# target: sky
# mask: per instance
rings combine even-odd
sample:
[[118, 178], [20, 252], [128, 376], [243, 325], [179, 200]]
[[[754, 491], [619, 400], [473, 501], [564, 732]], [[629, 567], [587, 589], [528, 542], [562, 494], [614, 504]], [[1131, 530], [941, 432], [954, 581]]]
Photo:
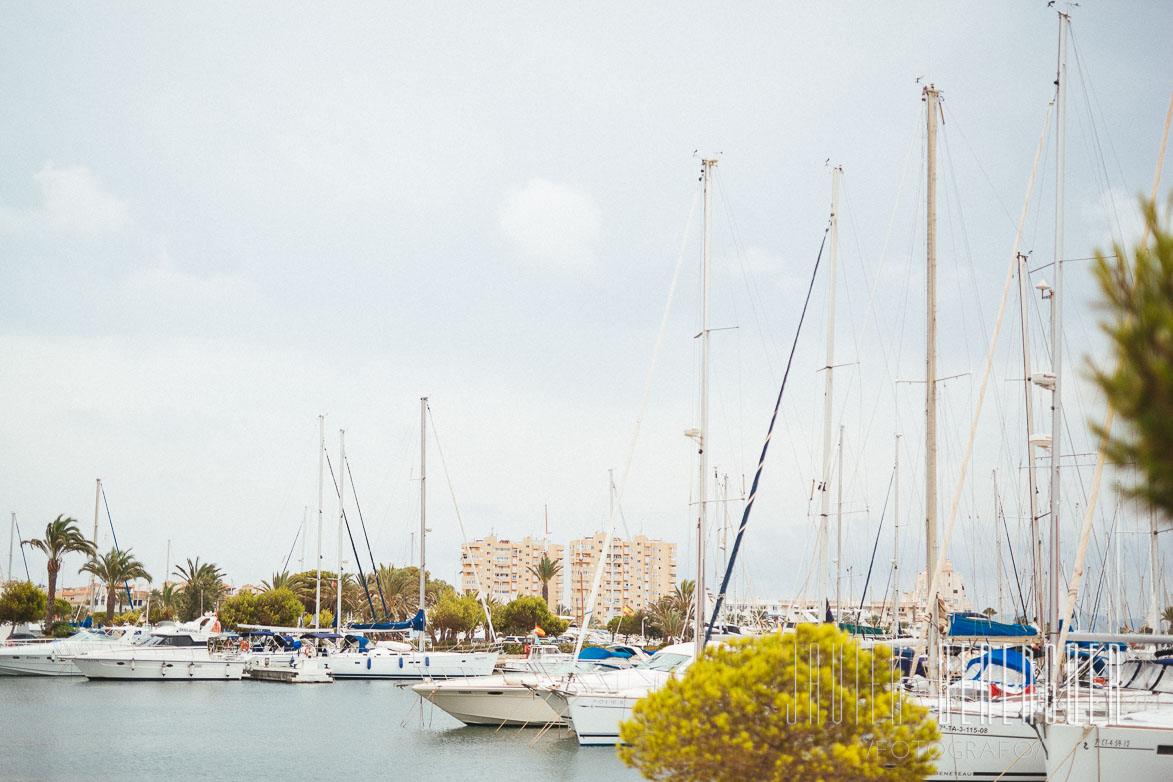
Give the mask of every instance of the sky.
[[[319, 414], [335, 466], [341, 431], [374, 559], [399, 565], [418, 562], [420, 397], [429, 396], [428, 569], [454, 582], [462, 535], [545, 536], [561, 544], [607, 525], [611, 468], [622, 491], [621, 535], [644, 533], [679, 542], [681, 578], [695, 574], [696, 450], [682, 432], [699, 424], [700, 157], [719, 157], [714, 191], [710, 463], [735, 500], [717, 507], [713, 528], [740, 515], [829, 217], [831, 165], [842, 166], [833, 430], [844, 427], [844, 589], [858, 595], [875, 547], [873, 593], [890, 577], [894, 440], [901, 434], [900, 530], [905, 590], [923, 545], [924, 242], [923, 84], [941, 88], [939, 375], [960, 375], [941, 384], [941, 509], [952, 498], [1044, 117], [1051, 119], [1020, 245], [1039, 281], [1054, 258], [1056, 9], [1039, 2], [691, 4], [406, 3], [4, 4], [0, 41], [0, 351], [0, 501], [29, 539], [60, 513], [92, 531], [96, 477], [105, 487], [98, 545], [131, 548], [153, 574], [188, 558], [217, 563], [236, 586], [312, 565], [317, 541]], [[1084, 1], [1073, 11], [1063, 257], [1077, 260], [1139, 235], [1135, 197], [1151, 189], [1172, 80], [1166, 49], [1173, 11], [1167, 3]], [[816, 508], [810, 490], [821, 469], [828, 259], [825, 249], [738, 570], [742, 593], [785, 597], [809, 590]], [[992, 548], [993, 470], [1021, 569], [1025, 494], [1021, 333], [1012, 295], [949, 554], [983, 605], [996, 599]], [[1084, 364], [1106, 361], [1088, 260], [1064, 264], [1068, 454], [1094, 451], [1085, 421], [1103, 413]], [[1146, 576], [1143, 513], [1106, 490], [1092, 559], [1111, 525], [1123, 530], [1123, 587], [1134, 614]], [[1064, 554], [1068, 564], [1091, 473], [1082, 465], [1064, 480]], [[322, 558], [336, 567], [338, 502], [326, 488]], [[1046, 311], [1036, 298], [1029, 305], [1036, 368], [1047, 368]], [[682, 262], [661, 342], [657, 338], [678, 259]], [[43, 580], [44, 558], [27, 552], [29, 572]], [[1035, 429], [1050, 428], [1037, 394]], [[83, 583], [70, 558], [62, 582]], [[722, 560], [715, 528], [709, 557]]]

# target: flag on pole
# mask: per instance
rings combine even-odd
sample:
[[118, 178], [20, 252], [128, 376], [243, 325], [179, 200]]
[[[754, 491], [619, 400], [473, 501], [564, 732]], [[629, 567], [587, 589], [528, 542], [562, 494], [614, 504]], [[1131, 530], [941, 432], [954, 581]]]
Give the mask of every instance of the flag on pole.
[[545, 631], [538, 625], [536, 623], [533, 632], [534, 635], [540, 637], [545, 637], [546, 635]]
[[635, 612], [633, 608], [629, 605], [624, 605], [622, 612], [625, 616], [633, 616]]

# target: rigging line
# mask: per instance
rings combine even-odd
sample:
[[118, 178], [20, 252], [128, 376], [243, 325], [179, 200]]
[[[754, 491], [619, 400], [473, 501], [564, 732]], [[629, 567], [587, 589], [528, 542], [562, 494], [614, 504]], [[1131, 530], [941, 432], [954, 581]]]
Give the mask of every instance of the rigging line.
[[[1068, 583], [1068, 592], [1063, 614], [1060, 617], [1061, 626], [1059, 641], [1059, 648], [1063, 648], [1068, 634], [1068, 621], [1077, 596], [1083, 569], [1083, 559], [1086, 553], [1087, 539], [1091, 531], [1106, 455], [1107, 444], [1110, 436], [1116, 408], [1109, 402], [1098, 450], [1097, 460], [1076, 558], [1071, 578]], [[1169, 109], [1168, 107], [1153, 184], [1151, 200], [1156, 201], [1171, 121], [1173, 121], [1173, 91], [1171, 91]], [[1146, 229], [1139, 246], [1147, 246], [1150, 227], [1146, 219]], [[1053, 683], [1057, 681], [1058, 667], [1052, 675]]]
[[[350, 541], [356, 564], [371, 613], [372, 621], [376, 615], [367, 580], [363, 571], [347, 515], [343, 508], [342, 515], [344, 524]], [[331, 479], [335, 489], [335, 495], [338, 496], [341, 505], [343, 497], [338, 485], [328, 451], [325, 455], [330, 472]], [[340, 571], [336, 576], [336, 587], [341, 595], [343, 585], [343, 575]], [[336, 627], [341, 628], [342, 617], [335, 617]], [[338, 558], [341, 562], [341, 552]]]
[[[770, 441], [788, 378], [815, 282], [822, 255], [830, 229], [829, 224], [824, 232], [806, 296], [773, 412], [755, 475], [719, 593], [716, 599], [713, 613], [706, 629], [705, 644], [709, 641], [726, 593], [756, 495]], [[704, 598], [700, 596], [698, 601]]]
[[857, 613], [857, 622], [862, 613], [863, 606], [865, 602], [867, 591], [869, 585], [879, 541], [886, 512], [887, 505], [889, 500], [895, 476], [895, 467], [891, 475], [881, 512], [880, 520], [878, 525], [872, 553], [864, 583], [859, 606]]
[[[15, 525], [18, 539], [21, 540], [21, 544], [20, 548], [26, 574], [26, 580], [31, 583], [31, 576], [29, 571], [25, 549], [25, 542], [19, 527], [19, 523], [13, 515], [13, 522]], [[11, 579], [11, 574], [8, 575]]]
[[1022, 581], [1017, 568], [1016, 559], [1014, 555], [1014, 547], [1011, 540], [1004, 510], [1001, 503], [999, 503], [999, 509], [1002, 510], [1001, 517], [1011, 561], [1012, 568], [1022, 611], [1021, 615], [1025, 620], [1028, 615], [1026, 607], [1026, 600], [1022, 592]]
[[[688, 239], [703, 181], [703, 175], [696, 186], [669, 291], [662, 316], [657, 338], [643, 391], [638, 415], [634, 426], [616, 496], [616, 507], [621, 506], [629, 472], [651, 389], [657, 363], [686, 250]], [[588, 605], [584, 604], [582, 631], [588, 629], [605, 569], [606, 558], [601, 556], [594, 576]], [[609, 551], [615, 520], [613, 511], [609, 520], [608, 531], [604, 539], [604, 551]], [[581, 651], [587, 632], [580, 632], [575, 645], [575, 659]], [[699, 595], [698, 600], [705, 598]]]
[[[117, 540], [104, 488], [102, 484], [101, 489], [102, 500], [107, 513], [108, 521], [111, 531], [115, 550], [120, 550]], [[133, 609], [133, 600], [131, 596], [131, 592], [129, 586], [129, 582], [124, 582], [124, 589], [125, 589], [129, 606]]]
[[363, 537], [367, 547], [371, 565], [371, 573], [374, 578], [384, 612], [385, 620], [389, 621], [390, 619], [381, 583], [377, 574], [377, 567], [374, 559], [358, 497], [352, 472], [348, 458], [343, 457], [346, 470], [349, 477], [352, 491], [360, 521]]
[[[446, 465], [446, 461], [429, 403], [425, 401], [425, 405], [432, 428], [432, 436], [436, 443], [437, 449], [457, 518], [466, 552], [469, 552], [468, 541], [450, 475]], [[475, 560], [469, 556], [481, 605], [486, 617], [488, 629], [488, 641], [491, 643], [495, 641], [495, 630], [493, 626], [491, 612], [486, 599]]]
[[284, 561], [282, 568], [282, 572], [287, 572], [290, 559], [303, 530], [304, 524], [304, 518], [303, 520], [303, 524], [299, 526], [298, 530], [287, 556]]

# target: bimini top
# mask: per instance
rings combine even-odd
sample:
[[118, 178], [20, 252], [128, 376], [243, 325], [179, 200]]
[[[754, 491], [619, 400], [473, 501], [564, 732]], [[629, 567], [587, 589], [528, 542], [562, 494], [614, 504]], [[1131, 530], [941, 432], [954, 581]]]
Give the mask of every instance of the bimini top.
[[351, 629], [360, 630], [392, 631], [399, 630], [410, 630], [421, 631], [425, 629], [426, 625], [426, 619], [424, 611], [420, 609], [415, 616], [408, 620], [400, 622], [379, 622], [351, 625]]

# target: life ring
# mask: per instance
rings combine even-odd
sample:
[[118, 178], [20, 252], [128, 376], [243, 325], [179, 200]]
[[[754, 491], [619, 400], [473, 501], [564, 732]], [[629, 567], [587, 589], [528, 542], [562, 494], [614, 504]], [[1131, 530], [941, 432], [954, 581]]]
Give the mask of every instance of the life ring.
[[242, 652], [248, 652], [250, 649], [250, 644], [246, 641], [242, 642], [242, 643], [240, 648]]
[[303, 655], [307, 657], [313, 657], [313, 650], [312, 646], [307, 645], [303, 645], [301, 648]]

